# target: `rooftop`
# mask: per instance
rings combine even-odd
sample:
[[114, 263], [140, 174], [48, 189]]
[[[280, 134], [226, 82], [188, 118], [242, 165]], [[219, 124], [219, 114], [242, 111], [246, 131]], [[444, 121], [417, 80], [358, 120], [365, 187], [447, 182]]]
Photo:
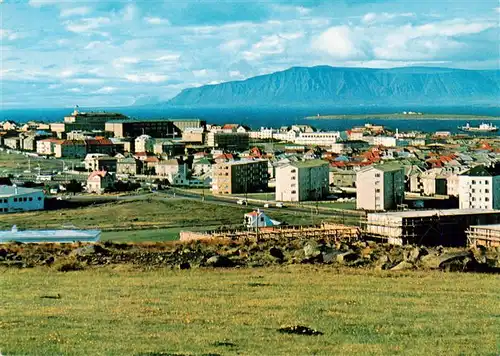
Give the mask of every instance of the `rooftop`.
[[[40, 189], [27, 188], [4, 185], [0, 185], [0, 197], [6, 197], [25, 194], [42, 192], [42, 190]], [[17, 195], [16, 192], [16, 188], [17, 190]]]
[[289, 164], [297, 168], [306, 168], [317, 167], [325, 165], [326, 165], [330, 164], [326, 161], [318, 159], [315, 159], [313, 160], [297, 161]]
[[500, 210], [490, 209], [445, 209], [443, 210], [427, 210], [405, 211], [394, 212], [378, 213], [369, 213], [367, 218], [374, 217], [401, 218], [417, 218], [421, 217], [442, 216], [463, 216], [467, 215], [490, 214], [495, 213], [500, 215]]

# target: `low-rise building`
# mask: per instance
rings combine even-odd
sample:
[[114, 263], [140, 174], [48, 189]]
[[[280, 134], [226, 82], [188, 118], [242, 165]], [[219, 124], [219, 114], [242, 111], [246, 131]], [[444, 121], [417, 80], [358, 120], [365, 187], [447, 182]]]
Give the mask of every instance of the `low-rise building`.
[[242, 160], [238, 161], [232, 161], [219, 163], [214, 166], [212, 172], [212, 192], [215, 194], [230, 194], [251, 193], [267, 189], [268, 185], [267, 160]]
[[0, 185], [0, 213], [25, 212], [23, 211], [44, 210], [44, 200], [45, 196], [43, 190], [13, 186], [4, 185]]
[[321, 160], [307, 160], [294, 162], [276, 167], [276, 199], [282, 201], [296, 201], [319, 200], [329, 194], [329, 166], [328, 162]]
[[54, 154], [56, 158], [85, 158], [87, 151], [87, 147], [85, 141], [77, 140], [63, 140], [55, 142], [54, 147]]
[[352, 170], [334, 168], [330, 168], [329, 177], [329, 181], [330, 185], [337, 187], [356, 187], [356, 171]]
[[109, 172], [103, 171], [93, 171], [89, 176], [87, 180], [87, 184], [86, 189], [88, 193], [94, 193], [101, 194], [105, 192], [109, 189], [113, 188], [115, 180], [113, 176]]
[[403, 204], [404, 199], [405, 181], [404, 169], [397, 165], [387, 164], [385, 165], [374, 165], [363, 168], [357, 172], [356, 181], [357, 209], [361, 209], [373, 211], [382, 210], [392, 210], [397, 208], [397, 206]]
[[155, 141], [151, 136], [147, 135], [139, 135], [135, 140], [135, 151], [136, 153], [141, 152], [148, 152], [152, 153], [154, 151], [154, 147]]
[[298, 136], [295, 138], [294, 143], [303, 145], [312, 146], [320, 146], [327, 147], [331, 146], [336, 143], [340, 136], [340, 132], [336, 131], [337, 132], [300, 132]]
[[116, 169], [117, 174], [134, 175], [138, 174], [141, 172], [142, 168], [142, 161], [139, 160], [132, 157], [128, 157], [120, 159], [117, 160]]

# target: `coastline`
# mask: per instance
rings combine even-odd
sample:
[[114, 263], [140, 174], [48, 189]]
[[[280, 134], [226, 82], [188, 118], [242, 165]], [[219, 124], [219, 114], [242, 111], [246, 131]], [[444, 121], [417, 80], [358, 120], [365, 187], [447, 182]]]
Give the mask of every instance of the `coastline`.
[[500, 117], [495, 116], [477, 115], [449, 114], [408, 114], [396, 113], [394, 114], [366, 114], [358, 115], [354, 114], [338, 115], [331, 115], [309, 116], [304, 117], [304, 119], [311, 120], [337, 120], [360, 119], [364, 119], [368, 120], [373, 119], [381, 119], [404, 120], [408, 119], [413, 120], [425, 119], [446, 120], [455, 120], [486, 121], [490, 120], [493, 121], [500, 120]]

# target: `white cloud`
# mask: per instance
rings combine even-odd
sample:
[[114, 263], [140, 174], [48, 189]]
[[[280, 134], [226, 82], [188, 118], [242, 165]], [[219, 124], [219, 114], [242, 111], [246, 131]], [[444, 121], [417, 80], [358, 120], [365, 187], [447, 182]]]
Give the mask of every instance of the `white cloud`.
[[244, 51], [243, 55], [246, 60], [256, 60], [269, 55], [280, 54], [285, 51], [285, 39], [277, 35], [272, 35], [268, 36], [264, 36], [259, 42], [255, 43], [249, 51]]
[[74, 70], [70, 69], [65, 69], [67, 70], [63, 70], [60, 74], [60, 77], [67, 78], [74, 76], [77, 73]]
[[413, 17], [416, 15], [413, 13], [390, 13], [385, 12], [381, 13], [368, 13], [363, 16], [361, 20], [364, 24], [371, 24], [385, 22], [390, 21], [396, 18], [403, 17]]
[[83, 7], [78, 7], [72, 8], [62, 9], [60, 13], [60, 17], [65, 17], [78, 16], [84, 16], [90, 13], [91, 9], [90, 8], [86, 6], [81, 6]]
[[239, 78], [243, 77], [243, 76], [240, 71], [234, 70], [236, 71], [231, 71], [229, 72], [229, 76], [232, 78]]
[[122, 68], [128, 65], [132, 64], [136, 64], [140, 62], [140, 60], [139, 58], [131, 57], [121, 57], [114, 60], [113, 61], [113, 66], [117, 68]]
[[0, 39], [6, 39], [10, 41], [16, 40], [16, 39], [20, 38], [20, 37], [19, 33], [14, 32], [10, 30], [4, 29], [0, 29]]
[[114, 87], [106, 86], [107, 87], [103, 87], [93, 92], [95, 94], [109, 94], [113, 93], [118, 89]]
[[313, 49], [319, 50], [328, 54], [333, 58], [342, 59], [348, 59], [363, 58], [367, 56], [364, 49], [363, 38], [351, 28], [347, 26], [334, 26], [325, 31], [312, 41], [312, 45]]
[[61, 2], [60, 0], [29, 0], [28, 4], [33, 7], [39, 7], [47, 5], [53, 5], [57, 4]]
[[56, 89], [62, 86], [61, 84], [52, 84], [48, 86], [48, 89]]
[[496, 7], [495, 9], [494, 7], [494, 11], [498, 13], [500, 13], [500, 7]]
[[150, 73], [145, 73], [143, 74], [129, 74], [125, 75], [125, 79], [131, 82], [139, 83], [143, 82], [144, 83], [159, 83], [168, 80], [168, 76], [160, 74]]
[[96, 78], [73, 78], [75, 79], [70, 79], [69, 82], [84, 85], [91, 85], [100, 84], [104, 82], [104, 79]]
[[223, 51], [229, 52], [233, 52], [238, 51], [244, 46], [247, 44], [247, 41], [243, 39], [235, 39], [223, 43], [219, 45], [219, 49]]
[[[94, 18], [85, 18], [81, 20], [76, 22], [72, 21], [66, 21], [65, 24], [67, 30], [72, 32], [79, 33], [89, 33], [96, 32], [96, 30], [103, 26], [111, 23], [111, 20], [107, 17], [96, 17]], [[100, 33], [103, 34], [105, 33]]]
[[168, 62], [175, 61], [179, 60], [180, 56], [179, 54], [165, 54], [167, 55], [163, 55], [154, 59], [154, 61], [161, 62]]
[[75, 93], [80, 93], [82, 90], [80, 88], [74, 87], [76, 88], [71, 88], [67, 90], [68, 92]]
[[147, 23], [153, 25], [162, 25], [160, 24], [170, 25], [170, 21], [168, 19], [157, 17], [145, 17], [144, 20]]
[[107, 41], [90, 41], [84, 48], [85, 50], [104, 49], [105, 49], [111, 45], [111, 42]]

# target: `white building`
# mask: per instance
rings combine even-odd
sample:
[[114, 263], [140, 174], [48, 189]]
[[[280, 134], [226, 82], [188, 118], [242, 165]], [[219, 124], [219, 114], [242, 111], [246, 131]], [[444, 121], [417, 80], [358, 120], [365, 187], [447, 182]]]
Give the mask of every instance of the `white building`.
[[357, 205], [357, 209], [361, 209], [375, 211], [396, 209], [398, 205], [402, 204], [404, 199], [405, 179], [404, 170], [401, 166], [391, 165], [376, 165], [365, 167], [357, 172], [356, 181]]
[[253, 211], [244, 215], [245, 224], [247, 228], [256, 228], [269, 227], [279, 225], [281, 223], [268, 217], [264, 212], [259, 209], [255, 210], [257, 211]]
[[371, 145], [375, 146], [392, 147], [396, 147], [397, 143], [397, 141], [395, 137], [387, 136], [363, 136], [361, 139], [367, 142]]
[[298, 136], [295, 138], [294, 142], [297, 144], [309, 145], [320, 146], [332, 146], [340, 137], [340, 132], [336, 131], [337, 132], [300, 132]]
[[18, 212], [38, 210], [44, 210], [44, 194], [42, 190], [12, 186], [0, 185], [0, 213]]
[[294, 162], [276, 167], [276, 200], [285, 201], [294, 201], [319, 200], [328, 195], [329, 189], [329, 166], [328, 162], [321, 160], [309, 160]]
[[138, 136], [135, 140], [135, 151], [136, 153], [141, 152], [153, 152], [154, 150], [154, 145], [155, 141], [151, 136], [147, 135], [140, 135], [142, 136]]
[[477, 166], [465, 172], [459, 176], [459, 207], [462, 209], [500, 209], [500, 165], [495, 167]]

